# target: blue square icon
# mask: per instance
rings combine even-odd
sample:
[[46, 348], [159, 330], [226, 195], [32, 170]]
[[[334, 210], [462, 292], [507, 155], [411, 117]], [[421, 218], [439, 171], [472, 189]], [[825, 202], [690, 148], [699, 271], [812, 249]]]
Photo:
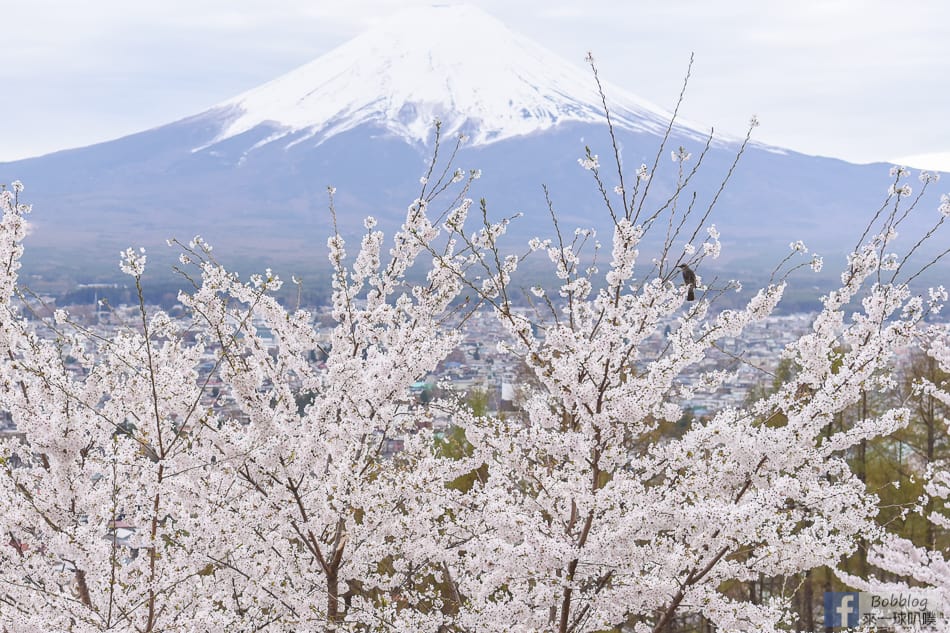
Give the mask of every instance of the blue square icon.
[[858, 627], [860, 611], [859, 606], [859, 592], [824, 592], [824, 626], [829, 627]]

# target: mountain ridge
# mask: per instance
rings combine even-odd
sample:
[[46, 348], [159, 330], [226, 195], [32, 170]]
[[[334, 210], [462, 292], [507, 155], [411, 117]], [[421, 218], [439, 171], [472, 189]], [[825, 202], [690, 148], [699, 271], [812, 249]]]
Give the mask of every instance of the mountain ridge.
[[[427, 146], [431, 138], [433, 121], [440, 120], [445, 135], [465, 134], [473, 147], [549, 129], [565, 122], [605, 123], [603, 106], [592, 75], [534, 42], [516, 34], [495, 18], [469, 4], [407, 9], [307, 64], [211, 108], [206, 114], [219, 117], [224, 124], [222, 131], [206, 148], [267, 123], [276, 129], [263, 143], [275, 142], [293, 132], [306, 131], [294, 144], [313, 138], [318, 142], [363, 124], [374, 123], [409, 142]], [[668, 112], [608, 83], [614, 124], [621, 128], [662, 133], [670, 121]], [[703, 137], [709, 130], [680, 122], [680, 130]], [[419, 26], [425, 24], [438, 25], [426, 30]]]

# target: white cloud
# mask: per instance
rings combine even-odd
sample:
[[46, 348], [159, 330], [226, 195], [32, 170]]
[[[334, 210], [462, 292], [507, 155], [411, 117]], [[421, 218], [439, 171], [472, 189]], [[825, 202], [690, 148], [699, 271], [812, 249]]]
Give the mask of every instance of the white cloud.
[[905, 156], [889, 161], [896, 165], [901, 165], [926, 170], [939, 171], [950, 175], [950, 151]]

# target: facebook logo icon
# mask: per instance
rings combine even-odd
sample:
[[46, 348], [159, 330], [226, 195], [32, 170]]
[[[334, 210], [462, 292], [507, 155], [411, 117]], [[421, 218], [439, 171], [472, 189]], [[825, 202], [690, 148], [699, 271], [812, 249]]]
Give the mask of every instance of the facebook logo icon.
[[824, 592], [824, 626], [829, 627], [857, 627], [859, 623], [859, 592]]

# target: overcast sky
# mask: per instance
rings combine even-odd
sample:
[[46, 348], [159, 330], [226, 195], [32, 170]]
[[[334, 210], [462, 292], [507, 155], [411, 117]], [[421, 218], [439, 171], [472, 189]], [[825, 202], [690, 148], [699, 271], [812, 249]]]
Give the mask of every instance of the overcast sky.
[[[943, 0], [800, 0], [796, 2], [761, 0], [471, 0], [512, 27], [580, 66], [587, 50], [594, 52], [602, 77], [666, 108], [672, 108], [692, 51], [696, 57], [683, 116], [738, 136], [753, 113], [761, 120], [755, 139], [810, 154], [840, 157], [854, 162], [891, 161], [914, 155], [943, 154], [915, 166], [950, 170], [950, 2]], [[4, 28], [0, 43], [0, 160], [11, 160], [115, 138], [192, 115], [314, 59], [394, 11], [410, 4], [432, 4], [405, 0], [86, 0], [0, 0]]]

